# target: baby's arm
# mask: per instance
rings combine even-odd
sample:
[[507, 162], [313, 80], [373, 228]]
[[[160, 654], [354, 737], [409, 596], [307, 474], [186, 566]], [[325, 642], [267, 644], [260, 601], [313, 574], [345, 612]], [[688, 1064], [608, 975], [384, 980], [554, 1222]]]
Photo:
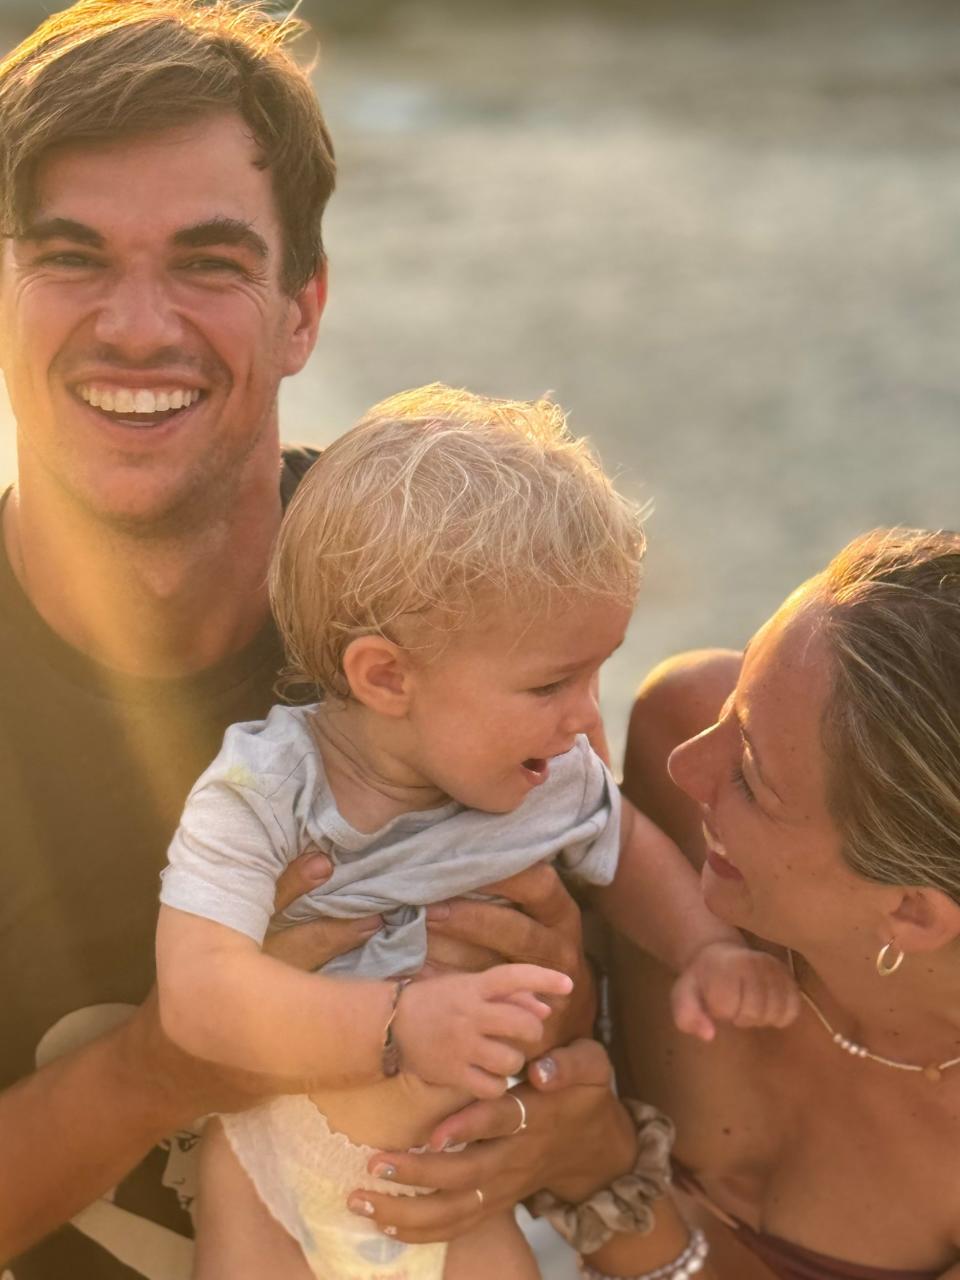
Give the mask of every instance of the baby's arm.
[[[189, 1053], [224, 1065], [287, 1078], [294, 1087], [306, 1089], [347, 1087], [371, 1082], [381, 1077], [383, 1036], [394, 998], [395, 983], [347, 980], [298, 971], [264, 954], [253, 940], [231, 928], [165, 905], [161, 910], [156, 942], [161, 1021], [168, 1036]], [[519, 1070], [529, 1052], [539, 1046], [543, 1022], [551, 1010], [537, 995], [566, 995], [572, 985], [566, 975], [534, 965], [508, 965], [474, 975], [452, 975], [410, 985], [399, 1000], [394, 1026], [402, 1067], [433, 1083], [457, 1086], [479, 1097], [496, 1096], [506, 1088], [505, 1077]]]
[[674, 842], [624, 798], [622, 802], [620, 857], [612, 883], [590, 889], [590, 897], [606, 920], [642, 949], [647, 950], [681, 976], [673, 991], [674, 1018], [680, 1029], [710, 1040], [715, 1033], [714, 1020], [729, 1021], [739, 1026], [786, 1025], [799, 1013], [799, 1001], [794, 982], [784, 965], [768, 954], [748, 948], [740, 932], [719, 920], [705, 907], [698, 876]]

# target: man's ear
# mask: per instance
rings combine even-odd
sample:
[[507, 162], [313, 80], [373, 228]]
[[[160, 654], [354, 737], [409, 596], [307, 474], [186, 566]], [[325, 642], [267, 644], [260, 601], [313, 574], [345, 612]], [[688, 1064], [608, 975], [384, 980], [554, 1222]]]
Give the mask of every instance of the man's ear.
[[412, 674], [408, 653], [380, 635], [366, 635], [355, 639], [348, 645], [343, 658], [343, 667], [353, 698], [377, 713], [396, 718], [405, 715], [410, 705], [412, 686]]
[[960, 937], [960, 905], [943, 891], [927, 887], [900, 889], [898, 899], [888, 915], [889, 931], [884, 941], [891, 940], [907, 954], [937, 950]]
[[325, 259], [319, 270], [303, 288], [290, 299], [292, 328], [288, 336], [286, 355], [283, 367], [283, 377], [300, 372], [316, 344], [319, 325], [327, 300], [328, 270]]

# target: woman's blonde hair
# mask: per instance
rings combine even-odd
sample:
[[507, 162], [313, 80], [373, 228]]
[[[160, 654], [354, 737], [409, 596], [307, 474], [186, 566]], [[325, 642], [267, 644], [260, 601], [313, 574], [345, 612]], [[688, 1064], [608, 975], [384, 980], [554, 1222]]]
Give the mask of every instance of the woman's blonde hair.
[[828, 800], [843, 837], [843, 853], [850, 866], [862, 876], [879, 883], [933, 887], [960, 902], [960, 534], [881, 528], [851, 542], [814, 582], [814, 599], [823, 605], [822, 629], [833, 659], [832, 691], [825, 710], [823, 730], [828, 759]]
[[396, 641], [409, 620], [418, 620], [439, 636], [478, 623], [500, 607], [531, 617], [562, 597], [583, 593], [633, 606], [645, 543], [637, 509], [616, 492], [586, 441], [570, 436], [561, 407], [547, 399], [530, 402], [495, 399], [435, 384], [395, 395], [374, 407], [354, 428], [327, 449], [302, 482], [283, 521], [270, 572], [271, 603], [289, 656], [288, 681], [314, 685], [322, 695], [349, 696], [341, 662], [348, 643], [362, 634], [385, 634]]

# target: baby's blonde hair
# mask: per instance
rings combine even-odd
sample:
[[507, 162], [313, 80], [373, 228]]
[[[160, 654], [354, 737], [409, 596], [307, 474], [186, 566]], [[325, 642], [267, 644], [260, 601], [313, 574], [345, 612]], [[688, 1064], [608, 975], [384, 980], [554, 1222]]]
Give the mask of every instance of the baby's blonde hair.
[[287, 682], [309, 683], [323, 695], [349, 696], [342, 659], [349, 642], [364, 634], [380, 634], [397, 641], [408, 620], [421, 620], [441, 634], [465, 629], [507, 606], [521, 618], [539, 613], [578, 593], [633, 606], [645, 544], [638, 509], [615, 491], [587, 442], [569, 434], [562, 409], [548, 398], [530, 402], [495, 399], [433, 383], [383, 400], [324, 452], [300, 485], [283, 521], [270, 572], [271, 603], [288, 653]]

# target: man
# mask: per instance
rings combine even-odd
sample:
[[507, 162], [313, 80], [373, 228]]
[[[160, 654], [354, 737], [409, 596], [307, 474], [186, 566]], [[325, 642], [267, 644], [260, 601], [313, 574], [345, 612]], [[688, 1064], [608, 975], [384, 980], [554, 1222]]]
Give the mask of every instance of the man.
[[[46, 22], [0, 65], [0, 205], [6, 237], [0, 282], [0, 358], [18, 425], [18, 481], [2, 499], [0, 559], [0, 1009], [0, 1253], [16, 1280], [147, 1276], [162, 1280], [189, 1275], [187, 1150], [196, 1138], [184, 1128], [193, 1116], [255, 1100], [271, 1082], [230, 1078], [183, 1058], [163, 1039], [151, 1002], [129, 1016], [150, 989], [158, 873], [188, 788], [215, 753], [226, 724], [265, 714], [281, 655], [265, 602], [265, 569], [283, 505], [311, 458], [302, 451], [280, 453], [277, 417], [278, 382], [301, 369], [315, 342], [326, 290], [320, 219], [335, 178], [331, 144], [309, 82], [283, 48], [295, 26], [220, 0], [83, 0]], [[552, 935], [525, 916], [504, 924], [497, 943], [504, 955], [575, 968], [576, 915], [540, 884], [532, 914], [561, 928]], [[353, 945], [377, 923], [354, 922], [288, 940], [306, 964]], [[308, 860], [281, 890], [287, 900], [330, 873], [323, 859]], [[46, 1235], [78, 1212], [75, 1226]]]
[[[157, 872], [186, 791], [215, 751], [226, 722], [263, 714], [281, 657], [265, 608], [264, 571], [282, 505], [309, 459], [296, 454], [281, 461], [276, 407], [279, 379], [300, 370], [312, 349], [325, 297], [320, 218], [335, 181], [331, 144], [309, 82], [282, 47], [287, 30], [251, 10], [173, 0], [85, 0], [44, 25], [0, 65], [0, 197], [6, 241], [0, 288], [0, 357], [18, 427], [18, 481], [3, 504], [3, 553], [0, 559], [0, 766], [2, 770], [0, 964], [4, 985], [0, 1080], [8, 1086], [44, 1058], [116, 1021], [150, 989]], [[106, 1190], [155, 1139], [186, 1119], [162, 1114], [173, 1080], [156, 1055], [141, 1058], [134, 1023], [70, 1068], [7, 1095], [0, 1146], [20, 1159], [3, 1166], [16, 1180], [0, 1194], [12, 1249]], [[130, 1275], [176, 1251], [190, 1191], [178, 1186], [176, 1143], [124, 1184], [87, 1230], [62, 1233], [13, 1266], [15, 1277]], [[38, 1221], [28, 1198], [32, 1170], [45, 1191]], [[38, 1107], [27, 1133], [18, 1122], [32, 1102]], [[90, 1188], [76, 1182], [77, 1167], [93, 1175]], [[157, 1069], [152, 1097], [141, 1076]]]

